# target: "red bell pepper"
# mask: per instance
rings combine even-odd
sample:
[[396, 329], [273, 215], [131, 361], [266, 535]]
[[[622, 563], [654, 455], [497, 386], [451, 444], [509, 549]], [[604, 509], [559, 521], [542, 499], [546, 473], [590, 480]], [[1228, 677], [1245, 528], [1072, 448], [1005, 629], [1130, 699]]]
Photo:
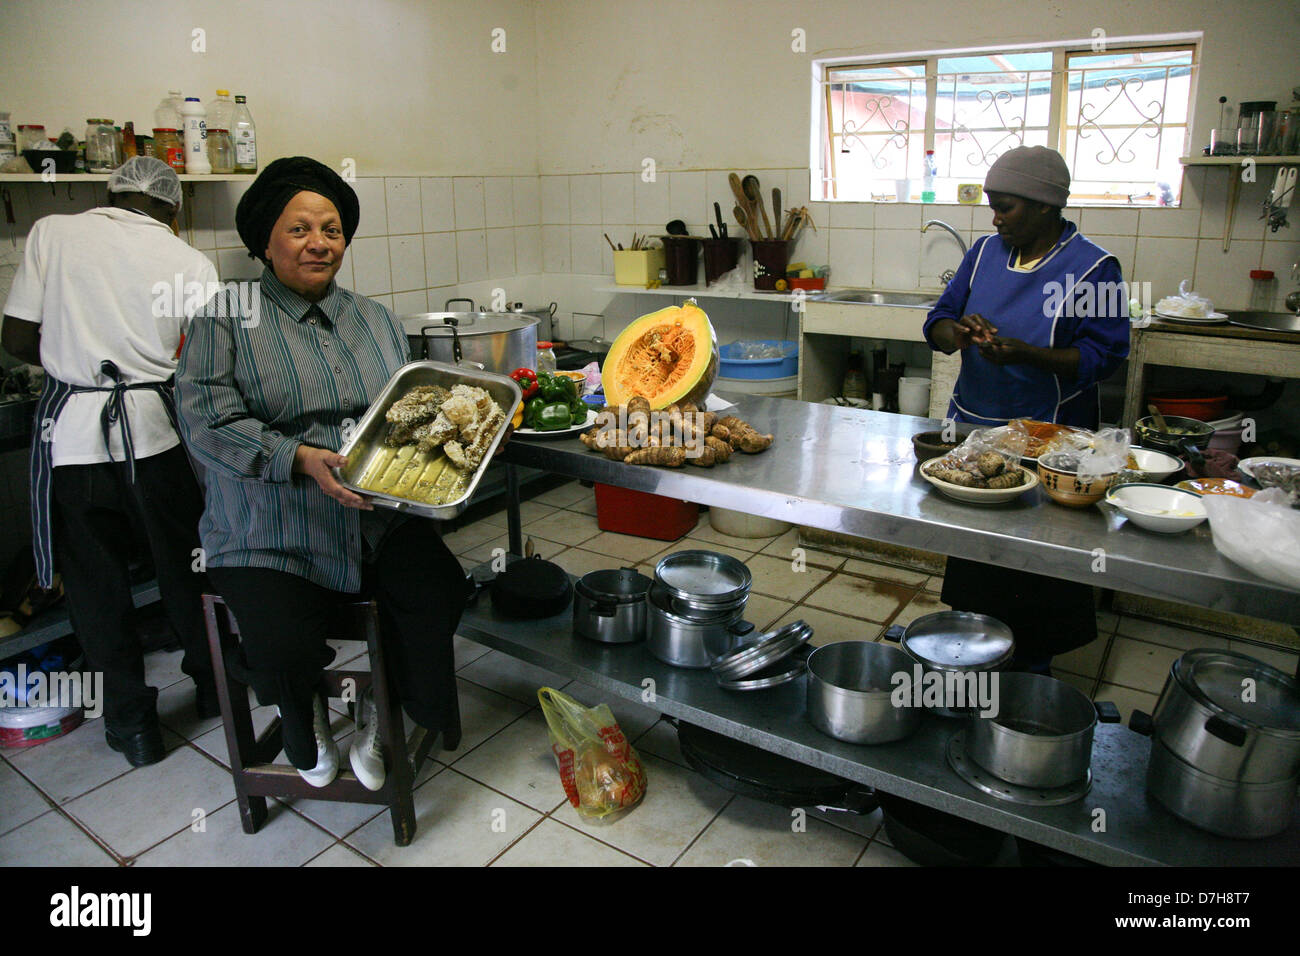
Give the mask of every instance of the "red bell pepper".
[[521, 367], [511, 372], [509, 377], [517, 382], [521, 390], [523, 400], [527, 401], [538, 393], [539, 387], [536, 372], [528, 367]]

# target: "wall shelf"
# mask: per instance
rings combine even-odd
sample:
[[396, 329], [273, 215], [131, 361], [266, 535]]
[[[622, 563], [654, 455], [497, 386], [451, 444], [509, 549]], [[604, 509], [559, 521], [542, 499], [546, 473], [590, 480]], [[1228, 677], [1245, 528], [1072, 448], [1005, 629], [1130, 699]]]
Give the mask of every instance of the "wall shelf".
[[[1228, 168], [1240, 168], [1246, 160], [1255, 166], [1300, 166], [1300, 156], [1255, 155], [1257, 156], [1187, 156], [1179, 158], [1180, 163], [1186, 166], [1199, 166]], [[1241, 177], [1230, 175], [1228, 181], [1229, 191], [1225, 218], [1222, 249], [1225, 253], [1229, 251], [1232, 231], [1241, 185]]]

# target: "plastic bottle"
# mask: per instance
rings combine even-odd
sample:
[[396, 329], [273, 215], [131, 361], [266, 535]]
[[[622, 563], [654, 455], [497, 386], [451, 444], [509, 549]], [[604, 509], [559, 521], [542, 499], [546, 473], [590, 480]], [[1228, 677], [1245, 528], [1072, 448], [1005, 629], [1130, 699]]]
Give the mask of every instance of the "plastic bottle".
[[218, 88], [216, 97], [207, 104], [206, 126], [209, 131], [218, 129], [230, 131], [236, 104], [231, 99], [228, 90]]
[[246, 97], [242, 95], [235, 95], [235, 111], [231, 131], [235, 146], [235, 173], [255, 173], [258, 167], [257, 158], [255, 125], [246, 103]]
[[182, 122], [179, 109], [184, 100], [179, 90], [172, 90], [162, 100], [155, 110], [154, 123], [155, 128], [181, 130]]
[[182, 106], [181, 111], [184, 121], [185, 164], [187, 173], [201, 175], [211, 174], [212, 170], [207, 156], [206, 141], [206, 111], [197, 97], [187, 97]]
[[932, 203], [936, 202], [935, 181], [937, 170], [934, 150], [927, 150], [925, 154], [925, 161], [921, 197], [922, 203]]

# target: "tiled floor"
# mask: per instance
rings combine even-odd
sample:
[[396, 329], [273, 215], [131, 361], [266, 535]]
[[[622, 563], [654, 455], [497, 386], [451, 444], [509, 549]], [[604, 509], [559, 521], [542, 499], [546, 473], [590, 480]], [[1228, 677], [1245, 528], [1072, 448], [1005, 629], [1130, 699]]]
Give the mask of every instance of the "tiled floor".
[[[644, 803], [621, 821], [603, 827], [582, 822], [561, 791], [536, 695], [538, 686], [556, 686], [589, 705], [601, 702], [600, 692], [457, 637], [463, 732], [462, 747], [424, 768], [415, 795], [419, 831], [411, 847], [395, 848], [388, 813], [371, 806], [313, 801], [274, 801], [267, 825], [254, 837], [242, 833], [228, 773], [221, 721], [197, 719], [191, 686], [179, 671], [179, 655], [156, 651], [147, 659], [149, 679], [160, 688], [159, 706], [169, 756], [156, 766], [132, 770], [105, 745], [100, 720], [38, 747], [0, 752], [0, 863], [7, 865], [504, 865], [779, 865], [910, 866], [889, 844], [877, 813], [860, 818], [810, 812], [806, 817], [721, 790], [685, 765], [673, 730], [650, 709], [617, 700], [613, 712], [643, 758], [651, 782]], [[746, 616], [759, 628], [802, 617], [815, 627], [814, 643], [877, 639], [886, 627], [940, 608], [941, 577], [809, 549], [795, 555], [796, 531], [768, 539], [740, 539], [718, 534], [704, 516], [688, 537], [672, 544], [600, 531], [591, 490], [571, 482], [537, 496], [523, 505], [524, 526], [540, 553], [577, 576], [594, 569], [634, 564], [647, 576], [664, 553], [692, 546], [723, 550], [747, 561], [755, 576]], [[1115, 701], [1126, 720], [1132, 709], [1152, 709], [1171, 662], [1186, 648], [1215, 645], [1242, 651], [1294, 673], [1296, 652], [1102, 612], [1097, 642], [1055, 659], [1056, 673], [1093, 697]], [[451, 531], [445, 539], [468, 568], [506, 545], [504, 514], [497, 512]], [[345, 755], [352, 722], [338, 713], [334, 727]], [[362, 653], [362, 645], [343, 643], [338, 663]], [[271, 716], [271, 708], [256, 708], [253, 717], [259, 730]]]

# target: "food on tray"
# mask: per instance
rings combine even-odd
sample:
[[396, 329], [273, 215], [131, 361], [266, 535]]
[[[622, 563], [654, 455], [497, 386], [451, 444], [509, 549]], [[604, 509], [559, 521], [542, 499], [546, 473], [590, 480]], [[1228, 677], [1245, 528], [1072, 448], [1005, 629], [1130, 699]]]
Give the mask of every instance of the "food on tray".
[[589, 449], [602, 452], [609, 458], [631, 464], [710, 467], [727, 462], [735, 451], [753, 454], [766, 450], [774, 441], [773, 434], [762, 434], [747, 422], [733, 415], [722, 417], [702, 410], [690, 403], [674, 404], [665, 409], [653, 411], [647, 398], [637, 394], [624, 406], [608, 406], [597, 415], [595, 426], [579, 435], [581, 440]]
[[925, 466], [925, 473], [931, 477], [945, 482], [963, 487], [985, 489], [1004, 489], [1017, 487], [1025, 483], [1025, 475], [1023, 469], [1013, 466], [1009, 467], [1006, 459], [996, 452], [988, 451], [979, 454], [974, 459], [964, 458], [951, 454]]
[[653, 409], [662, 409], [674, 404], [702, 406], [716, 377], [719, 361], [716, 337], [707, 315], [690, 299], [684, 305], [668, 307], [636, 319], [617, 336], [602, 365], [602, 388], [610, 405], [624, 405], [634, 396], [645, 396]]
[[390, 407], [385, 416], [390, 427], [382, 450], [375, 455], [355, 484], [362, 489], [435, 505], [458, 499], [505, 421], [505, 413], [485, 389], [459, 384], [449, 390], [440, 386], [417, 386], [409, 390]]
[[1248, 498], [1254, 495], [1255, 491], [1236, 481], [1230, 479], [1215, 477], [1188, 479], [1177, 483], [1175, 487], [1200, 494], [1221, 494]]

